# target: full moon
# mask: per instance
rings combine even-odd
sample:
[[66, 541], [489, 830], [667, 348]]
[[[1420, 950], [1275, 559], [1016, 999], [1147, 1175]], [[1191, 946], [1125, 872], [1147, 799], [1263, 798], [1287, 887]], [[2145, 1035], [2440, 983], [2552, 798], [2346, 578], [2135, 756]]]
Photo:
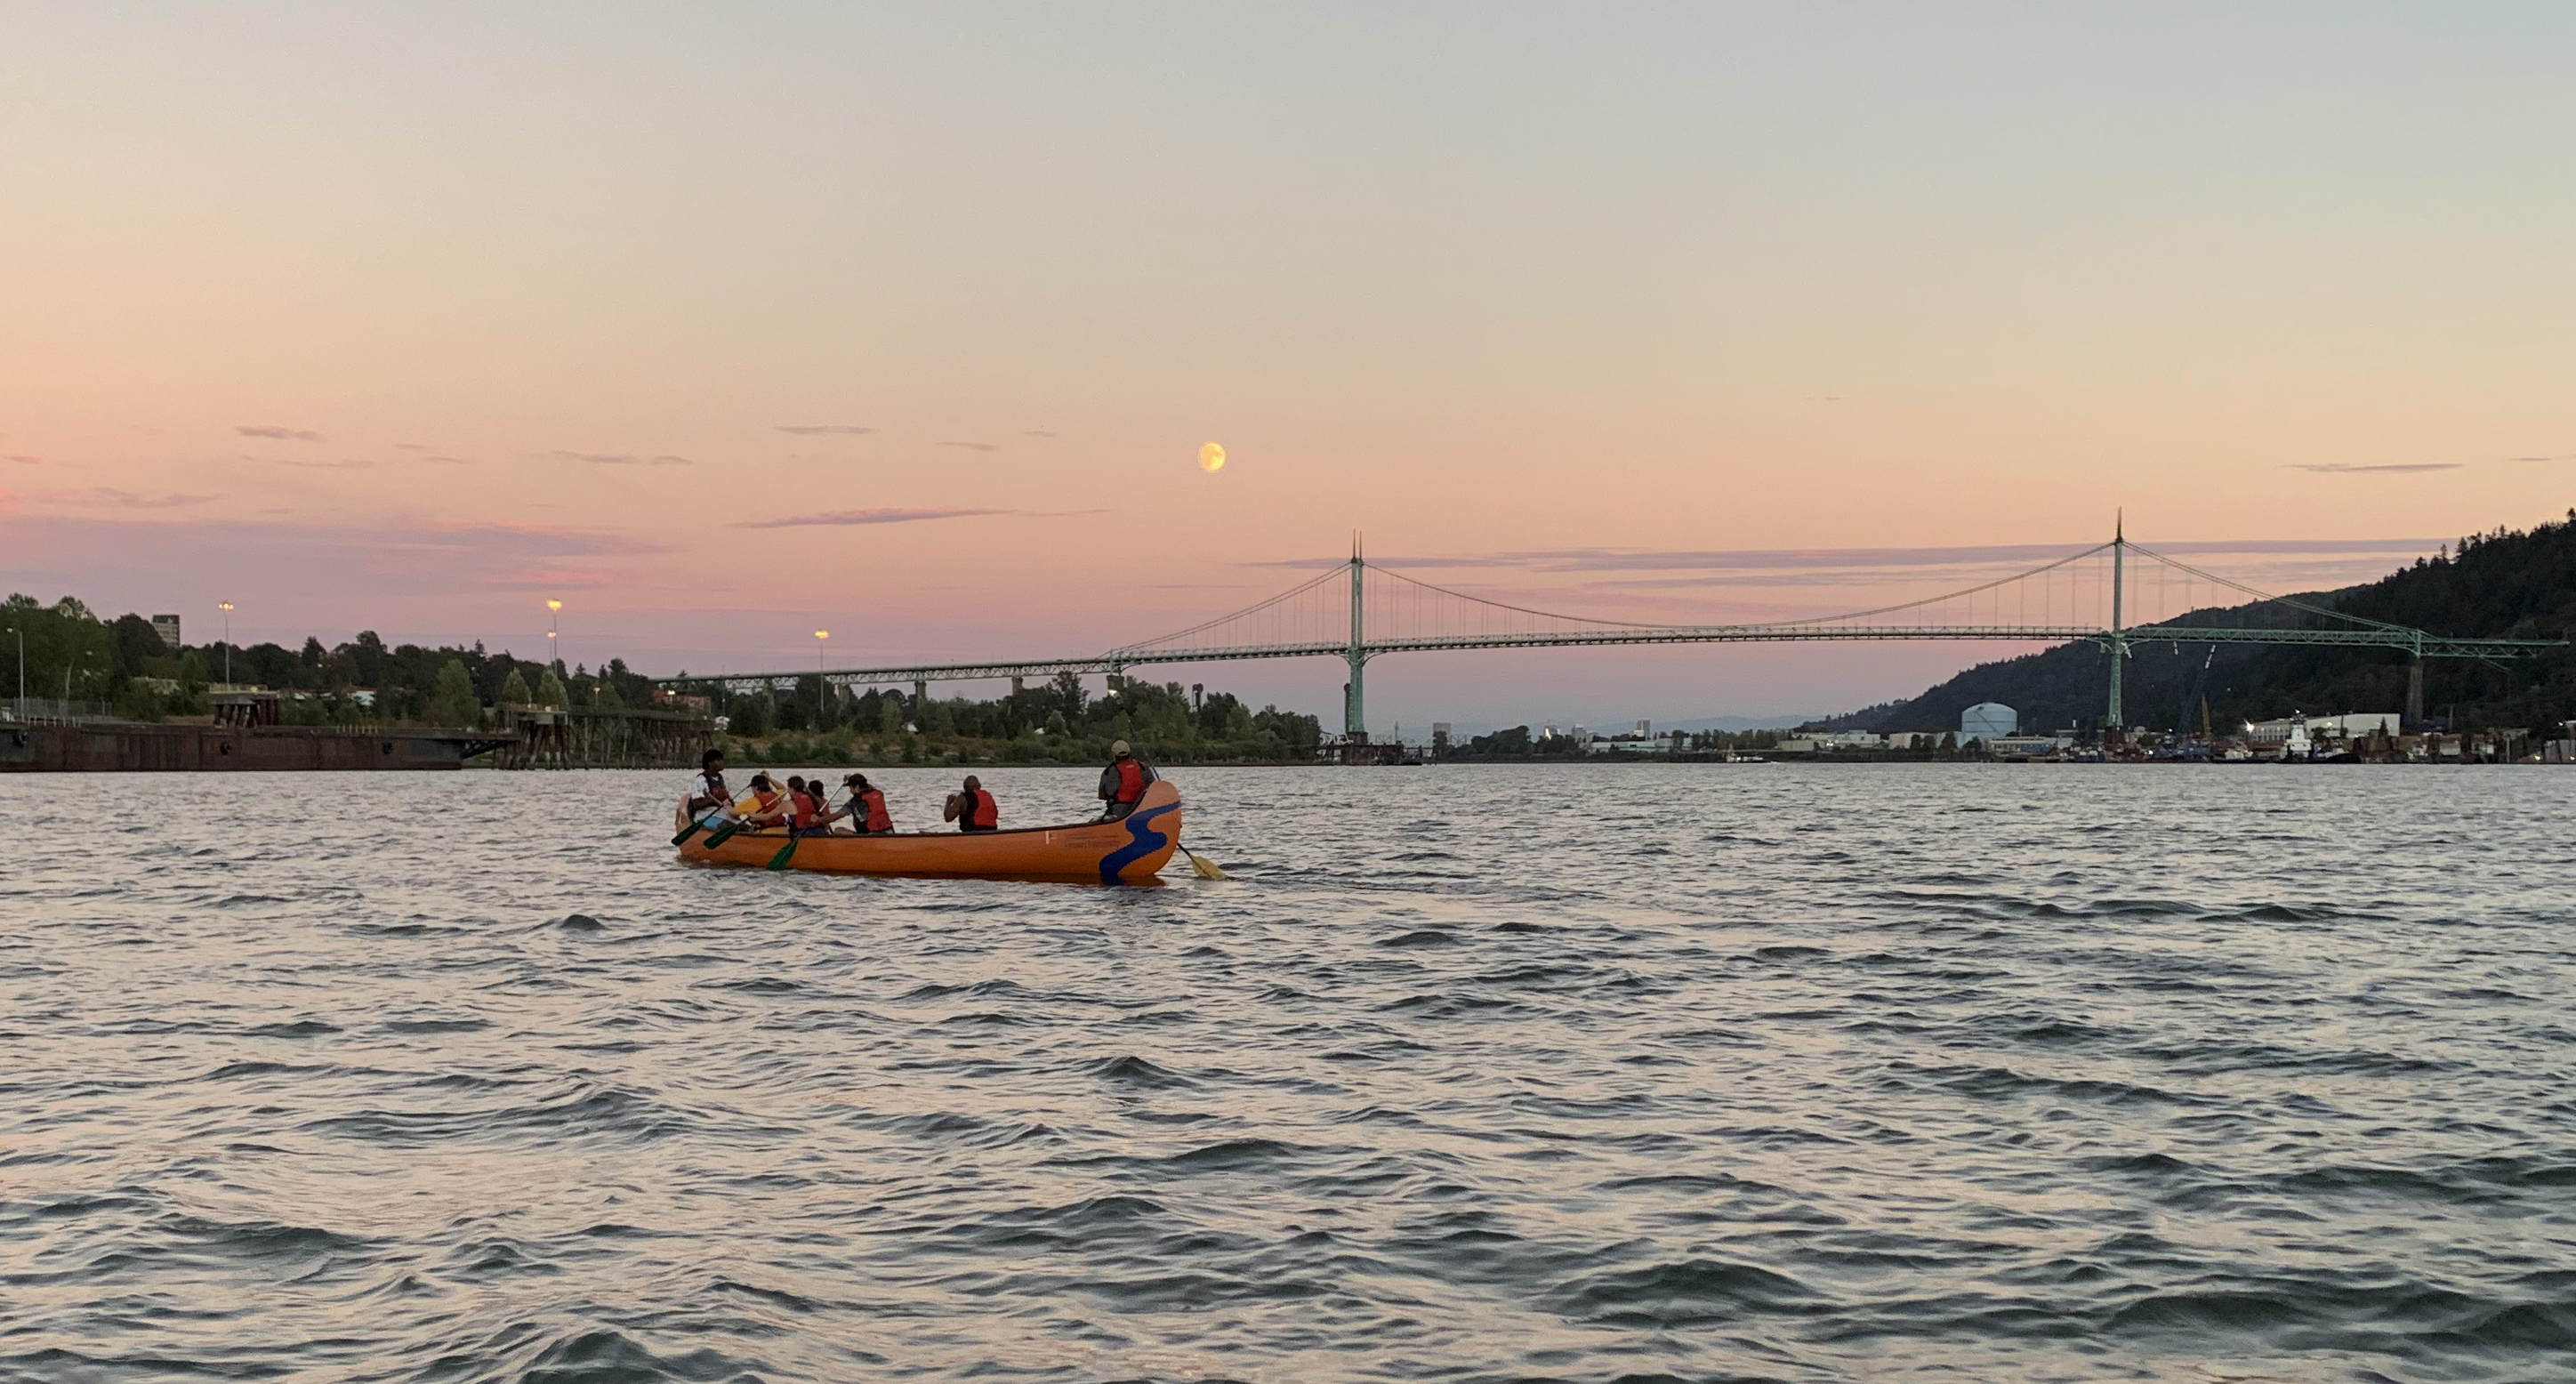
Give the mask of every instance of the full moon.
[[1226, 460], [1225, 449], [1218, 443], [1212, 441], [1203, 444], [1198, 453], [1198, 461], [1204, 471], [1214, 473], [1222, 468]]

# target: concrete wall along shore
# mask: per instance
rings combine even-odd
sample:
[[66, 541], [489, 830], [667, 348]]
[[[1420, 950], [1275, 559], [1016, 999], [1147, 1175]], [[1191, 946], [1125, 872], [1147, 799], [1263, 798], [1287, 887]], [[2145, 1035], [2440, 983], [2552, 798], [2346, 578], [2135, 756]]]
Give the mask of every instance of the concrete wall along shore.
[[491, 749], [496, 737], [471, 732], [290, 727], [245, 728], [217, 725], [85, 721], [0, 725], [0, 772], [455, 770], [471, 754]]
[[496, 768], [676, 768], [696, 766], [700, 752], [713, 743], [713, 725], [704, 715], [651, 709], [540, 711], [505, 708], [499, 730], [278, 725], [251, 716], [214, 722], [149, 723], [94, 717], [0, 718], [0, 772], [454, 770], [481, 756]]

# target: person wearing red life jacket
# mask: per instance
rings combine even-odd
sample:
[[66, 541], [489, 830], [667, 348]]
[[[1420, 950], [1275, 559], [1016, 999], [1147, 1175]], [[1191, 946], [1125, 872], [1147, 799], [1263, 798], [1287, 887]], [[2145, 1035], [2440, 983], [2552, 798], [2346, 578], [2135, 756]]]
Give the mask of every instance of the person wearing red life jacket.
[[961, 833], [998, 830], [998, 805], [992, 794], [981, 787], [978, 776], [965, 776], [961, 792], [948, 796], [942, 819], [957, 822]]
[[846, 815], [851, 821], [854, 832], [863, 835], [890, 834], [893, 830], [882, 790], [873, 786], [863, 774], [854, 773], [845, 777], [844, 784], [851, 794], [848, 806], [831, 815], [836, 819]]
[[1156, 771], [1132, 754], [1128, 741], [1120, 740], [1110, 746], [1114, 761], [1103, 771], [1097, 795], [1106, 803], [1102, 820], [1117, 820], [1132, 813], [1148, 786], [1159, 779]]
[[793, 834], [800, 836], [830, 835], [829, 825], [834, 815], [829, 802], [828, 790], [819, 778], [809, 781], [793, 777], [790, 782], [793, 811], [791, 820]]

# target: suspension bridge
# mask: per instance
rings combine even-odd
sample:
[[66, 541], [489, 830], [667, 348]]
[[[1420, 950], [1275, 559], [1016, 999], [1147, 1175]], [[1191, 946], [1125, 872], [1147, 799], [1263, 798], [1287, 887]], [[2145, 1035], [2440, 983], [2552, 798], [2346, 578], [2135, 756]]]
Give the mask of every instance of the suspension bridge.
[[[1271, 598], [1170, 634], [1082, 657], [740, 674], [659, 680], [673, 688], [720, 683], [733, 691], [790, 690], [819, 673], [826, 685], [857, 689], [911, 683], [918, 698], [931, 683], [1010, 678], [1016, 692], [1030, 676], [1105, 674], [1117, 688], [1132, 669], [1156, 665], [1327, 656], [1346, 662], [1345, 735], [1365, 740], [1364, 679], [1367, 662], [1385, 654], [1569, 646], [1908, 640], [2092, 642], [2108, 653], [2105, 726], [2125, 726], [2121, 670], [2133, 644], [2166, 638], [2196, 643], [2380, 648], [2404, 652], [2416, 661], [2413, 687], [2420, 688], [2421, 660], [2435, 658], [2507, 659], [2535, 656], [2566, 641], [2457, 638], [2346, 614], [2329, 607], [2270, 594], [2128, 541], [2117, 529], [2112, 540], [2036, 567], [1943, 595], [1832, 616], [1738, 624], [1656, 624], [1563, 614], [1502, 602], [1435, 585], [1367, 561], [1355, 546], [1352, 557]], [[2279, 625], [2208, 624], [2222, 609], [2252, 604], [2278, 607]]]

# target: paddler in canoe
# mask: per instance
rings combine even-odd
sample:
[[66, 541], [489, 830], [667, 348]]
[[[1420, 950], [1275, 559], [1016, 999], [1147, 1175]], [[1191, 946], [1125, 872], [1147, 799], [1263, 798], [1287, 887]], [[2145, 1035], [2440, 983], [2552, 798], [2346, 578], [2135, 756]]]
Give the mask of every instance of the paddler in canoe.
[[[690, 807], [702, 794], [683, 800], [675, 813], [680, 858], [686, 863], [743, 865], [828, 872], [924, 876], [978, 876], [1090, 880], [1110, 884], [1151, 880], [1177, 850], [1181, 826], [1180, 793], [1168, 781], [1144, 784], [1124, 817], [1040, 827], [1000, 828], [997, 800], [978, 779], [954, 798], [960, 830], [895, 833], [885, 813], [882, 793], [854, 774], [844, 781], [857, 795], [851, 807], [815, 814], [829, 819], [847, 816], [866, 833], [794, 831], [791, 806], [764, 774], [754, 779], [751, 796], [730, 806], [730, 830], [691, 831]], [[821, 784], [808, 784], [807, 793], [820, 797]]]

